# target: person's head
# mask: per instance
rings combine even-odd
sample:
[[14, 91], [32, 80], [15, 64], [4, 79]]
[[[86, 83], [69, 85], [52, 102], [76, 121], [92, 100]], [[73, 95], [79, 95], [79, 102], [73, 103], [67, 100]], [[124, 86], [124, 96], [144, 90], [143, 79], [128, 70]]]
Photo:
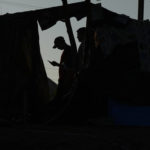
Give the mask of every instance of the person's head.
[[79, 41], [79, 42], [83, 42], [83, 41], [85, 38], [86, 32], [86, 28], [84, 27], [80, 28], [77, 30], [77, 37]]
[[66, 44], [66, 43], [63, 37], [60, 36], [56, 38], [55, 37], [54, 44], [53, 48], [57, 48], [61, 50], [63, 50]]

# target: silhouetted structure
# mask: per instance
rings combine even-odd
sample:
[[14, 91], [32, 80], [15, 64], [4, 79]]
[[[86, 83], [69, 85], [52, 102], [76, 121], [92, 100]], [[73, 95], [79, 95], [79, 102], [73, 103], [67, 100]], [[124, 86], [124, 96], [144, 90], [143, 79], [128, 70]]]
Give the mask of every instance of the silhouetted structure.
[[[52, 120], [57, 122], [72, 122], [76, 123], [87, 122], [88, 119], [102, 117], [109, 117], [107, 114], [107, 102], [111, 99], [118, 103], [137, 106], [149, 106], [150, 104], [149, 98], [150, 98], [148, 87], [150, 83], [149, 73], [150, 71], [149, 37], [150, 29], [150, 25], [149, 21], [139, 22], [124, 15], [119, 15], [104, 8], [99, 5], [82, 2], [82, 3], [73, 4], [47, 9], [23, 13], [19, 13], [11, 15], [5, 15], [0, 17], [2, 23], [0, 24], [1, 30], [1, 42], [3, 47], [5, 47], [5, 51], [2, 51], [1, 58], [1, 72], [0, 76], [1, 82], [1, 96], [4, 97], [4, 101], [1, 101], [1, 112], [2, 116], [11, 117], [10, 112], [14, 116], [24, 109], [25, 111], [30, 113], [37, 121], [39, 116], [44, 116], [44, 109], [48, 102], [49, 97], [48, 90], [48, 84], [45, 72], [39, 50], [37, 23], [38, 22], [43, 31], [56, 24], [57, 20], [65, 20], [66, 18], [75, 17], [79, 20], [84, 17], [88, 16], [88, 24], [87, 28], [88, 32], [85, 42], [85, 47], [84, 52], [88, 51], [88, 65], [85, 69], [81, 71], [71, 91], [70, 92], [71, 94], [65, 98], [63, 102], [59, 104], [56, 103], [48, 108], [52, 112], [57, 112], [51, 114]], [[19, 110], [15, 109], [17, 105], [21, 106]], [[8, 38], [8, 33], [13, 33]], [[17, 78], [22, 76], [23, 79]], [[131, 40], [133, 36], [135, 40]], [[88, 15], [90, 11], [91, 15]], [[5, 68], [10, 68], [9, 70]]]

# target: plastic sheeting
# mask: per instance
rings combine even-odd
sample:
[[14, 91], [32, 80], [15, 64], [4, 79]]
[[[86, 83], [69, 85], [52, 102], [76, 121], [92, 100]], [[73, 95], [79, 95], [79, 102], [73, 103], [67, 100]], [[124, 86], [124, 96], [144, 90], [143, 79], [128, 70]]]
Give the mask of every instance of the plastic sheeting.
[[15, 117], [15, 118], [19, 119], [23, 118], [28, 115], [38, 116], [40, 118], [40, 114], [44, 106], [48, 102], [49, 96], [48, 83], [47, 78], [42, 59], [40, 54], [39, 43], [39, 39], [37, 21], [32, 15], [26, 15], [23, 13], [19, 15], [5, 15], [0, 17], [0, 27], [1, 33], [0, 38], [1, 44], [0, 67], [0, 95], [1, 99], [0, 104], [0, 110], [2, 117], [6, 117], [8, 119]]

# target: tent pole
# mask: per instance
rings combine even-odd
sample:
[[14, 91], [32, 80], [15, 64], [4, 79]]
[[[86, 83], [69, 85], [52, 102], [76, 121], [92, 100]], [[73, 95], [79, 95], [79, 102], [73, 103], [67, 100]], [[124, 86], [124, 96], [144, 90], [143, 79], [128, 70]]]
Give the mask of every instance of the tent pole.
[[85, 54], [84, 63], [88, 68], [90, 64], [91, 47], [91, 10], [90, 3], [91, 5], [91, 0], [85, 0], [86, 4], [87, 2], [88, 8], [87, 19], [86, 26], [86, 30], [87, 28], [86, 33], [86, 40], [85, 47], [86, 51]]
[[[72, 51], [73, 49], [75, 53], [77, 53], [77, 49], [76, 44], [74, 37], [74, 36], [71, 24], [70, 19], [66, 19], [65, 22], [67, 28], [68, 36], [69, 34], [70, 45], [71, 43]], [[67, 6], [68, 4], [67, 5], [67, 0], [62, 0], [63, 6]]]
[[144, 14], [144, 0], [138, 0], [138, 19], [139, 21], [143, 21], [143, 20], [144, 16], [143, 18]]

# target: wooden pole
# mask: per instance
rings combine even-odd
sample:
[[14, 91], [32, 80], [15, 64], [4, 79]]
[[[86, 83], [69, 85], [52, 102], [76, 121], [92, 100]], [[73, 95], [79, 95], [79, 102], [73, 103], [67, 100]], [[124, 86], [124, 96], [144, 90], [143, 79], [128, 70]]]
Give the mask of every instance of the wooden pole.
[[[75, 53], [77, 53], [77, 49], [76, 44], [74, 37], [74, 36], [71, 24], [70, 19], [66, 19], [65, 22], [67, 28], [68, 36], [69, 34], [69, 39], [71, 44], [72, 50], [74, 50]], [[63, 6], [67, 6], [67, 0], [62, 0]]]
[[86, 66], [87, 68], [90, 64], [90, 60], [91, 50], [91, 10], [90, 3], [91, 5], [91, 0], [85, 0], [86, 4], [87, 2], [88, 10], [87, 16], [86, 29], [86, 36], [85, 40], [86, 39], [85, 48], [86, 52], [85, 50], [84, 63]]
[[144, 0], [138, 0], [138, 19], [139, 21], [143, 21], [144, 15]]

